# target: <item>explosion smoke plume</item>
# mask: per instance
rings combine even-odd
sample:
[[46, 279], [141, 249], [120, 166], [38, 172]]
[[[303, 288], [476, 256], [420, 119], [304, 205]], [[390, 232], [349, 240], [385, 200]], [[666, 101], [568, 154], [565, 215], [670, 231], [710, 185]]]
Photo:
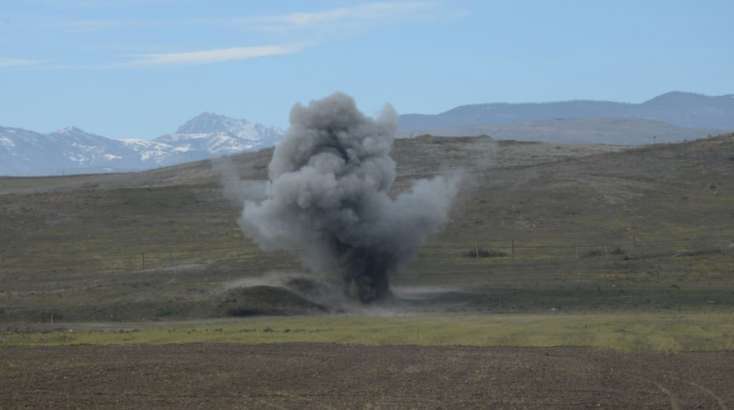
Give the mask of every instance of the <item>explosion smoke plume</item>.
[[375, 119], [364, 116], [357, 108], [352, 98], [344, 94], [337, 93], [304, 106], [296, 104], [290, 113], [290, 127], [284, 140], [277, 145], [269, 168], [270, 181], [264, 201], [246, 201], [240, 222], [242, 227], [265, 250], [285, 250], [297, 253], [309, 269], [316, 272], [327, 272], [342, 275], [347, 292], [355, 293], [362, 302], [367, 303], [390, 296], [389, 276], [413, 257], [426, 237], [440, 230], [445, 223], [458, 186], [458, 177], [441, 177], [416, 182], [412, 189], [393, 198], [388, 195], [396, 175], [396, 166], [390, 155], [397, 124], [397, 115], [390, 105]]

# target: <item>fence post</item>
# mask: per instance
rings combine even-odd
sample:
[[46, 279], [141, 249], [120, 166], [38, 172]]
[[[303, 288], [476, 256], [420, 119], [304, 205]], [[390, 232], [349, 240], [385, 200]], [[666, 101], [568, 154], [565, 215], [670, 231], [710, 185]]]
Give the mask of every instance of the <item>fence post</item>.
[[637, 236], [636, 232], [633, 232], [632, 237], [632, 241], [633, 249], [636, 249], [638, 244], [637, 237]]
[[141, 270], [144, 270], [145, 268], [145, 254], [143, 251], [141, 254], [141, 262], [142, 266]]
[[514, 238], [511, 242], [511, 256], [513, 260], [515, 257], [515, 241]]

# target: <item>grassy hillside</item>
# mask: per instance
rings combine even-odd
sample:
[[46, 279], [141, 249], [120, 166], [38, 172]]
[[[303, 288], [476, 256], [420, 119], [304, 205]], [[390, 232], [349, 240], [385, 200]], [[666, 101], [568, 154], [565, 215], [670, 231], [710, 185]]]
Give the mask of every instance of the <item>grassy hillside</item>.
[[[413, 179], [459, 168], [465, 171], [465, 185], [446, 231], [428, 242], [414, 262], [400, 273], [395, 282], [405, 288], [420, 286], [460, 288], [462, 293], [443, 295], [442, 302], [457, 309], [504, 311], [667, 309], [717, 310], [734, 308], [734, 183], [734, 134], [676, 145], [658, 145], [630, 150], [608, 146], [560, 145], [491, 140], [486, 138], [421, 138], [397, 141], [393, 152], [399, 166], [396, 191], [407, 189]], [[300, 263], [289, 255], [262, 253], [237, 227], [239, 206], [224, 198], [216, 165], [203, 161], [143, 173], [45, 178], [0, 178], [0, 320], [105, 320], [211, 316], [234, 283], [271, 272], [300, 272]], [[232, 161], [243, 179], [265, 179], [271, 151], [233, 156]]]

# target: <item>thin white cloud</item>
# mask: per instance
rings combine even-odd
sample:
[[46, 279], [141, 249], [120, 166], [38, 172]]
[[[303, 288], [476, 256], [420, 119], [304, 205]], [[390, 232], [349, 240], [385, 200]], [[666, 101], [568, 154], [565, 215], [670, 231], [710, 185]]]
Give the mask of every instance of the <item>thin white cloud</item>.
[[79, 33], [124, 28], [133, 28], [142, 25], [142, 23], [135, 21], [109, 20], [78, 20], [61, 23], [61, 25], [66, 32]]
[[59, 25], [67, 32], [89, 32], [103, 30], [139, 28], [152, 28], [170, 26], [221, 26], [233, 24], [244, 28], [264, 31], [287, 32], [296, 30], [355, 27], [398, 20], [455, 17], [467, 14], [465, 10], [449, 5], [443, 0], [394, 0], [390, 1], [367, 2], [352, 6], [316, 11], [302, 11], [276, 15], [190, 18], [171, 20], [78, 20], [66, 21]]
[[44, 61], [38, 60], [29, 59], [9, 58], [0, 58], [0, 68], [16, 67], [27, 66], [31, 66], [38, 65], [44, 63]]
[[271, 30], [286, 30], [310, 28], [315, 28], [338, 24], [378, 22], [393, 19], [412, 17], [421, 17], [437, 9], [438, 4], [433, 1], [393, 1], [389, 2], [381, 2], [367, 3], [349, 7], [345, 7], [313, 12], [297, 12], [279, 15], [236, 19], [242, 24], [255, 28]]
[[[165, 26], [199, 26], [236, 27], [241, 30], [253, 30], [265, 32], [265, 41], [284, 42], [280, 44], [173, 52], [137, 54], [121, 61], [85, 65], [56, 63], [52, 64], [45, 61], [18, 59], [0, 59], [0, 68], [7, 67], [38, 65], [45, 69], [100, 69], [193, 64], [205, 64], [261, 58], [298, 53], [308, 45], [316, 45], [329, 41], [336, 32], [342, 36], [363, 32], [377, 25], [411, 21], [433, 21], [463, 16], [468, 13], [443, 0], [384, 0], [373, 2], [365, 2], [356, 5], [316, 11], [304, 11], [273, 15], [238, 17], [204, 17], [167, 20], [107, 20], [103, 19], [77, 20], [48, 23], [50, 27], [60, 28], [68, 32], [92, 32], [102, 30], [159, 29]], [[109, 0], [88, 0], [92, 3], [103, 2]], [[299, 44], [289, 44], [295, 41]]]
[[126, 65], [135, 66], [147, 66], [181, 64], [203, 64], [243, 60], [283, 55], [292, 54], [300, 51], [305, 47], [302, 45], [265, 45], [261, 46], [239, 47], [232, 48], [216, 49], [183, 52], [144, 54], [136, 57]]

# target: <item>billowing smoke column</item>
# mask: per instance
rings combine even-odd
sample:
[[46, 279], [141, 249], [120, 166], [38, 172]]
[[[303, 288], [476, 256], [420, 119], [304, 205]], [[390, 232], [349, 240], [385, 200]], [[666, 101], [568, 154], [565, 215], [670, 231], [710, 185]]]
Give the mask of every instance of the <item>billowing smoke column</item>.
[[240, 224], [265, 250], [284, 250], [296, 252], [311, 271], [336, 273], [343, 277], [346, 292], [367, 303], [390, 296], [389, 276], [413, 256], [427, 236], [438, 231], [444, 225], [458, 186], [458, 177], [440, 177], [418, 181], [412, 188], [393, 199], [388, 195], [395, 178], [395, 163], [389, 155], [396, 130], [397, 115], [390, 105], [375, 119], [364, 116], [357, 108], [352, 98], [344, 94], [337, 93], [323, 99], [311, 102], [308, 106], [294, 105], [290, 115], [290, 127], [284, 140], [276, 147], [269, 168], [270, 181], [265, 199], [258, 202], [246, 201]]

